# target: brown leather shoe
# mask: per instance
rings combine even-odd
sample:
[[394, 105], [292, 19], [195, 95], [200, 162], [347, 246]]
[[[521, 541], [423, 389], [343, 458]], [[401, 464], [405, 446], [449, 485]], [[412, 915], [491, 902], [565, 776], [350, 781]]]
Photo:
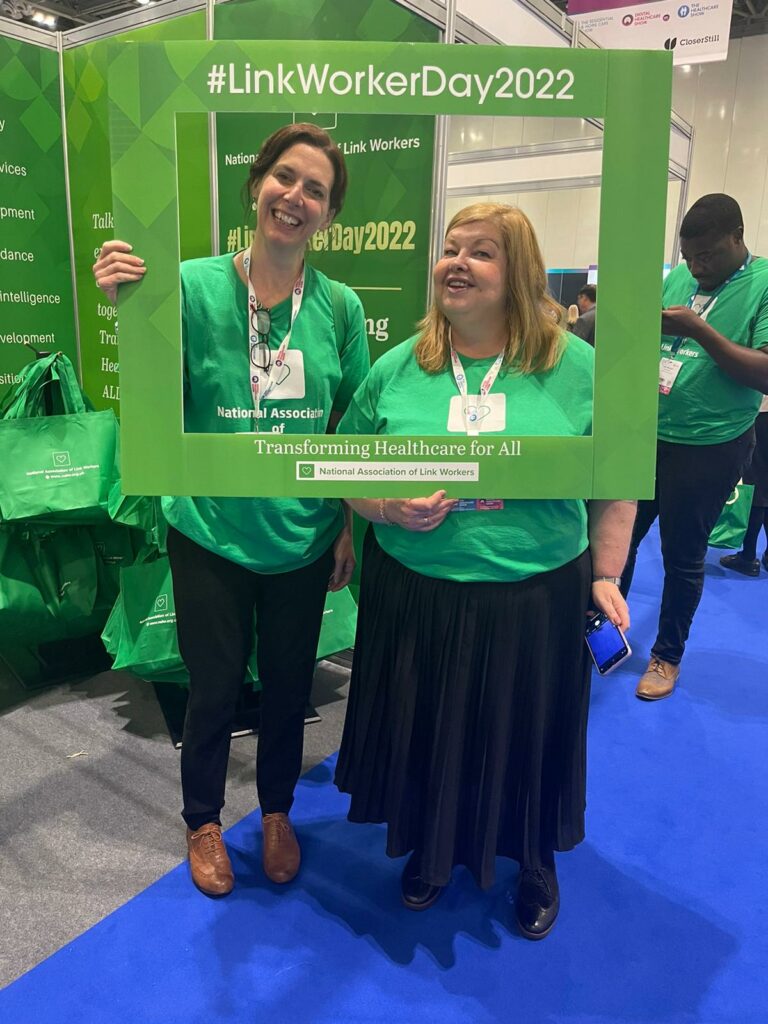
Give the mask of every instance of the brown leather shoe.
[[299, 844], [287, 814], [278, 812], [263, 815], [263, 865], [265, 873], [272, 882], [280, 884], [291, 882], [298, 872], [301, 860]]
[[665, 698], [673, 692], [680, 673], [680, 666], [669, 663], [655, 657], [651, 657], [648, 667], [640, 680], [636, 690], [636, 696], [641, 699], [650, 701]]
[[232, 891], [234, 884], [234, 876], [230, 860], [222, 837], [221, 826], [216, 823], [207, 823], [194, 832], [187, 828], [187, 841], [190, 867], [193, 883], [206, 895], [217, 897], [226, 895]]

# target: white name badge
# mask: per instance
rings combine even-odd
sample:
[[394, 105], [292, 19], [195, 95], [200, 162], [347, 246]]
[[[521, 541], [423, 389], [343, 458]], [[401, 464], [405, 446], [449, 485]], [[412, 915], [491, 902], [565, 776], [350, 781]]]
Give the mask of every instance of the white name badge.
[[[450, 401], [447, 428], [449, 432], [467, 433], [467, 427], [470, 431], [485, 432], [497, 432], [506, 430], [506, 395], [489, 393], [483, 398], [471, 395], [464, 397], [456, 394]], [[465, 407], [467, 413], [465, 421], [464, 411]]]
[[279, 374], [276, 371], [276, 380], [275, 385], [268, 397], [267, 401], [301, 399], [305, 398], [305, 379], [303, 351], [289, 348], [285, 355], [285, 361]]
[[661, 357], [659, 367], [659, 393], [665, 395], [669, 394], [683, 365], [682, 361], [669, 357]]

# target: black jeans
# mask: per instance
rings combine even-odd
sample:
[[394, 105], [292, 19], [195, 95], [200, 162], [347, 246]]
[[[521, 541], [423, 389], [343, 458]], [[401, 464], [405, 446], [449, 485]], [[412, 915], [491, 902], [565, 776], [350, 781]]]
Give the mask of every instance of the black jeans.
[[293, 792], [301, 770], [305, 709], [310, 693], [329, 577], [333, 567], [332, 547], [313, 563], [283, 574], [259, 574], [205, 549], [174, 529], [169, 529], [168, 542], [181, 655], [190, 674], [189, 696], [182, 739], [181, 764], [184, 820], [193, 831], [219, 818], [224, 798], [232, 719], [253, 645], [253, 616], [256, 609], [256, 652], [261, 695], [256, 774], [259, 802], [263, 813], [288, 812], [293, 804]]
[[677, 665], [682, 659], [691, 624], [702, 593], [704, 577], [704, 564], [709, 536], [733, 487], [737, 483], [754, 443], [754, 429], [750, 429], [735, 439], [721, 444], [696, 446], [658, 441], [657, 450], [656, 490], [654, 499], [639, 501], [629, 554], [622, 578], [622, 591], [626, 597], [631, 584], [639, 545], [658, 515], [661, 546], [665, 574], [657, 637], [652, 649], [652, 656]]

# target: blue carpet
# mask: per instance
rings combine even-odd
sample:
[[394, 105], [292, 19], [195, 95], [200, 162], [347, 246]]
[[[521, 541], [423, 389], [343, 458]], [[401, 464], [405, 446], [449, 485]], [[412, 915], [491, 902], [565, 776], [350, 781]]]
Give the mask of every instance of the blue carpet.
[[632, 693], [655, 633], [660, 575], [657, 537], [652, 533], [642, 549], [632, 599], [634, 656], [626, 667], [594, 685], [590, 738], [588, 840], [558, 862], [563, 910], [549, 939], [533, 944], [519, 938], [509, 922], [506, 891], [515, 878], [515, 865], [500, 860], [496, 888], [481, 894], [462, 869], [438, 906], [423, 915], [399, 907], [399, 863], [385, 858], [383, 829], [345, 822], [346, 799], [332, 787], [332, 759], [301, 780], [294, 817], [302, 839], [304, 866], [298, 883], [284, 889], [270, 885], [260, 872], [258, 815], [251, 815], [227, 832], [239, 885], [227, 900], [212, 902], [191, 888], [185, 863], [0, 993], [0, 1019], [9, 1024], [96, 1024], [102, 1022], [321, 1024], [363, 1022], [464, 1024], [503, 1021], [524, 1024], [764, 1024], [768, 1019], [767, 861], [765, 760], [768, 747], [768, 678], [765, 636], [768, 576], [755, 580], [725, 575], [711, 551], [705, 592], [677, 693], [659, 704], [640, 703]]

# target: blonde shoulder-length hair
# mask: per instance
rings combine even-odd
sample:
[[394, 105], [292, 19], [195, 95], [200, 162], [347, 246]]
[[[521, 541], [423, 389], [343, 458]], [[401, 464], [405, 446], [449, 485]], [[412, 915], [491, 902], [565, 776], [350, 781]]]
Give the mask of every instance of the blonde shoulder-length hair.
[[[548, 295], [545, 265], [532, 224], [519, 208], [501, 204], [477, 203], [460, 210], [448, 224], [446, 235], [456, 227], [480, 221], [488, 221], [498, 229], [502, 237], [507, 267], [507, 296], [506, 311], [509, 336], [505, 347], [504, 364], [525, 375], [552, 369], [557, 363], [562, 351], [562, 322], [564, 310]], [[421, 333], [414, 354], [421, 368], [430, 373], [441, 372], [450, 362], [450, 324], [433, 299], [431, 309], [417, 326]]]

